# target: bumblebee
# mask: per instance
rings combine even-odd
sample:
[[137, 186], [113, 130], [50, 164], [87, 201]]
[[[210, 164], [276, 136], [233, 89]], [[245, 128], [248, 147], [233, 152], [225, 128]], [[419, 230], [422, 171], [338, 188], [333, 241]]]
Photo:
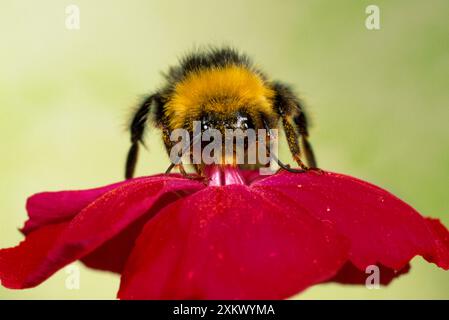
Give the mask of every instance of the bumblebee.
[[[127, 156], [125, 177], [128, 179], [133, 177], [139, 150], [139, 144], [144, 144], [143, 137], [147, 125], [151, 124], [162, 131], [163, 142], [169, 154], [173, 144], [169, 137], [173, 130], [181, 128], [187, 130], [192, 136], [193, 132], [192, 121], [200, 121], [203, 130], [214, 128], [222, 131], [227, 128], [246, 130], [250, 129], [283, 129], [293, 158], [299, 166], [300, 170], [292, 168], [275, 158], [280, 167], [288, 171], [301, 172], [317, 166], [312, 147], [309, 141], [308, 122], [302, 103], [289, 86], [281, 82], [270, 80], [262, 71], [258, 69], [248, 57], [229, 47], [211, 48], [186, 55], [177, 66], [171, 67], [165, 75], [165, 85], [147, 97], [135, 111], [129, 126], [131, 137], [131, 146]], [[198, 174], [202, 175], [203, 164], [193, 165]], [[181, 162], [178, 166], [181, 173], [187, 174]], [[168, 172], [176, 165], [172, 163], [167, 171]]]

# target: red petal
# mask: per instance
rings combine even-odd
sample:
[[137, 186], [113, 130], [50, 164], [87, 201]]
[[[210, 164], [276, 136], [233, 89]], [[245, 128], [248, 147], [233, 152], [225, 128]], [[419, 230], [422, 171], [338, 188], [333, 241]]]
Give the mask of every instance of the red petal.
[[71, 220], [72, 218], [93, 201], [109, 191], [134, 181], [145, 179], [153, 179], [162, 177], [171, 178], [181, 177], [179, 174], [171, 174], [169, 175], [154, 175], [150, 177], [142, 177], [131, 179], [97, 188], [81, 190], [50, 192], [44, 192], [36, 194], [28, 198], [26, 208], [28, 213], [29, 219], [21, 230], [25, 235], [36, 229], [45, 225], [67, 221]]
[[430, 219], [430, 224], [411, 207], [385, 190], [363, 181], [345, 175], [330, 173], [318, 173], [313, 171], [301, 174], [281, 173], [253, 183], [252, 188], [266, 192], [270, 192], [286, 203], [294, 203], [298, 208], [305, 208], [316, 217], [323, 221], [328, 221], [334, 224], [341, 233], [351, 240], [351, 248], [350, 255], [352, 263], [361, 270], [365, 270], [368, 265], [379, 264], [396, 271], [402, 270], [415, 255], [422, 255], [439, 266], [447, 269], [449, 261], [448, 231], [444, 226]]
[[[141, 225], [164, 206], [188, 193], [198, 190], [205, 186], [200, 183], [185, 179], [161, 177], [151, 178], [139, 179], [122, 185], [106, 193], [84, 209], [69, 223], [60, 225], [67, 225], [62, 231], [58, 228], [57, 232], [53, 230], [53, 225], [47, 226], [30, 233], [25, 242], [14, 248], [0, 250], [0, 275], [4, 285], [13, 288], [22, 288], [35, 286], [50, 276], [65, 265], [90, 254], [89, 260], [93, 263], [101, 258], [101, 265], [106, 268], [117, 269], [122, 262], [114, 259], [118, 253], [125, 259], [130, 252], [131, 247], [126, 247], [119, 246], [117, 252], [113, 252], [108, 256], [100, 249], [97, 259], [93, 251], [128, 229], [132, 224], [141, 219]], [[39, 250], [32, 250], [42, 245], [38, 244], [43, 238], [44, 242]]]
[[125, 267], [118, 297], [124, 299], [278, 299], [288, 297], [314, 284], [334, 276], [347, 258], [347, 247], [344, 239], [340, 238], [332, 229], [309, 215], [291, 211], [288, 205], [280, 207], [267, 198], [252, 192], [248, 187], [241, 185], [229, 185], [221, 187], [211, 187], [175, 202], [165, 208], [145, 226]]
[[[365, 284], [367, 279], [372, 271], [368, 270], [367, 273], [364, 269], [363, 271], [354, 266], [351, 262], [347, 262], [344, 266], [338, 273], [335, 277], [330, 280], [331, 281], [347, 284]], [[379, 284], [388, 285], [393, 279], [398, 277], [408, 272], [410, 268], [409, 263], [405, 267], [398, 271], [389, 268], [381, 265], [378, 266], [379, 270]]]
[[445, 226], [441, 224], [441, 223], [438, 219], [426, 218], [427, 224], [434, 236], [435, 242], [435, 253], [432, 253], [424, 257], [430, 262], [434, 262], [441, 267], [449, 271], [449, 233]]
[[45, 225], [61, 222], [68, 221], [77, 214], [89, 204], [102, 195], [107, 192], [122, 185], [124, 185], [134, 180], [129, 180], [117, 183], [98, 188], [83, 190], [52, 192], [44, 192], [36, 194], [28, 198], [26, 206], [29, 217], [21, 231], [25, 234], [27, 234], [36, 229]]
[[54, 259], [59, 259], [50, 253], [53, 246], [60, 235], [66, 227], [68, 223], [62, 223], [47, 226], [30, 233], [22, 243], [17, 247], [0, 250], [0, 276], [1, 284], [7, 288], [18, 289], [24, 288], [24, 284], [33, 282], [32, 275], [36, 270], [48, 268], [48, 263]]
[[145, 215], [140, 218], [122, 231], [116, 236], [107, 241], [91, 253], [83, 257], [81, 260], [85, 265], [91, 268], [118, 273], [121, 274], [125, 264], [134, 246], [134, 243], [148, 219], [149, 218]]

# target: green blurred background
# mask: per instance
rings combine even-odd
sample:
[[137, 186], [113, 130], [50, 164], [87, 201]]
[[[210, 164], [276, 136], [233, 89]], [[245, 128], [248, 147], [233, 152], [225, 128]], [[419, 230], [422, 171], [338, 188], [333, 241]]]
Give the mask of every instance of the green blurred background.
[[[449, 36], [449, 1], [276, 1], [272, 0], [230, 1], [120, 1], [2, 0], [0, 6], [0, 135], [1, 142], [0, 215], [0, 247], [14, 246], [23, 238], [17, 230], [27, 218], [24, 206], [27, 196], [40, 191], [95, 187], [122, 179], [128, 136], [125, 125], [131, 109], [141, 98], [162, 83], [160, 73], [190, 49], [206, 44], [230, 44], [248, 53], [272, 77], [293, 84], [307, 104], [314, 124], [311, 134], [320, 166], [326, 169], [353, 175], [382, 186], [402, 198], [426, 215], [438, 217], [449, 227], [448, 183], [449, 179], [449, 94]], [[449, 274], [417, 257], [409, 274], [378, 290], [369, 290], [362, 286], [318, 285], [294, 298], [314, 298], [449, 298]], [[0, 288], [0, 299], [74, 298], [114, 298], [119, 282], [119, 276], [85, 269], [81, 266], [81, 287], [78, 291], [65, 289], [67, 274], [63, 269], [37, 288], [19, 291]], [[141, 156], [138, 171], [140, 175], [161, 172], [168, 164], [158, 132], [152, 131], [148, 137], [151, 151]], [[371, 31], [365, 28], [365, 7], [376, 3], [381, 9], [381, 30]], [[67, 30], [65, 9], [71, 3], [80, 7], [81, 30]]]

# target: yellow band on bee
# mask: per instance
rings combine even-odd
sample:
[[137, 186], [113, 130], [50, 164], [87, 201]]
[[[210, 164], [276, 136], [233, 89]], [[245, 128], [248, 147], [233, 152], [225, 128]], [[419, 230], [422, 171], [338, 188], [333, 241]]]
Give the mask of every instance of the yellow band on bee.
[[220, 113], [225, 114], [238, 111], [246, 107], [249, 113], [261, 113], [270, 114], [273, 112], [272, 107], [272, 99], [275, 93], [258, 74], [242, 66], [237, 66], [233, 65], [223, 68], [219, 68], [201, 69], [191, 73], [183, 80], [176, 84], [173, 95], [166, 105], [164, 110], [165, 114], [170, 121], [169, 126], [173, 129], [183, 127], [186, 119], [191, 118], [197, 118], [203, 113]]

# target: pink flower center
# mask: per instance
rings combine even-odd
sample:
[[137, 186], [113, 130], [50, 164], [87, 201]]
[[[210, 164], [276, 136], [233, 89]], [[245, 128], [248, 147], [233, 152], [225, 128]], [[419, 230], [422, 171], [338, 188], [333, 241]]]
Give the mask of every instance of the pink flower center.
[[244, 179], [240, 172], [239, 168], [235, 166], [227, 165], [209, 165], [211, 166], [206, 166], [205, 171], [206, 177], [210, 178], [209, 179], [209, 186], [219, 186], [237, 184], [246, 184]]

